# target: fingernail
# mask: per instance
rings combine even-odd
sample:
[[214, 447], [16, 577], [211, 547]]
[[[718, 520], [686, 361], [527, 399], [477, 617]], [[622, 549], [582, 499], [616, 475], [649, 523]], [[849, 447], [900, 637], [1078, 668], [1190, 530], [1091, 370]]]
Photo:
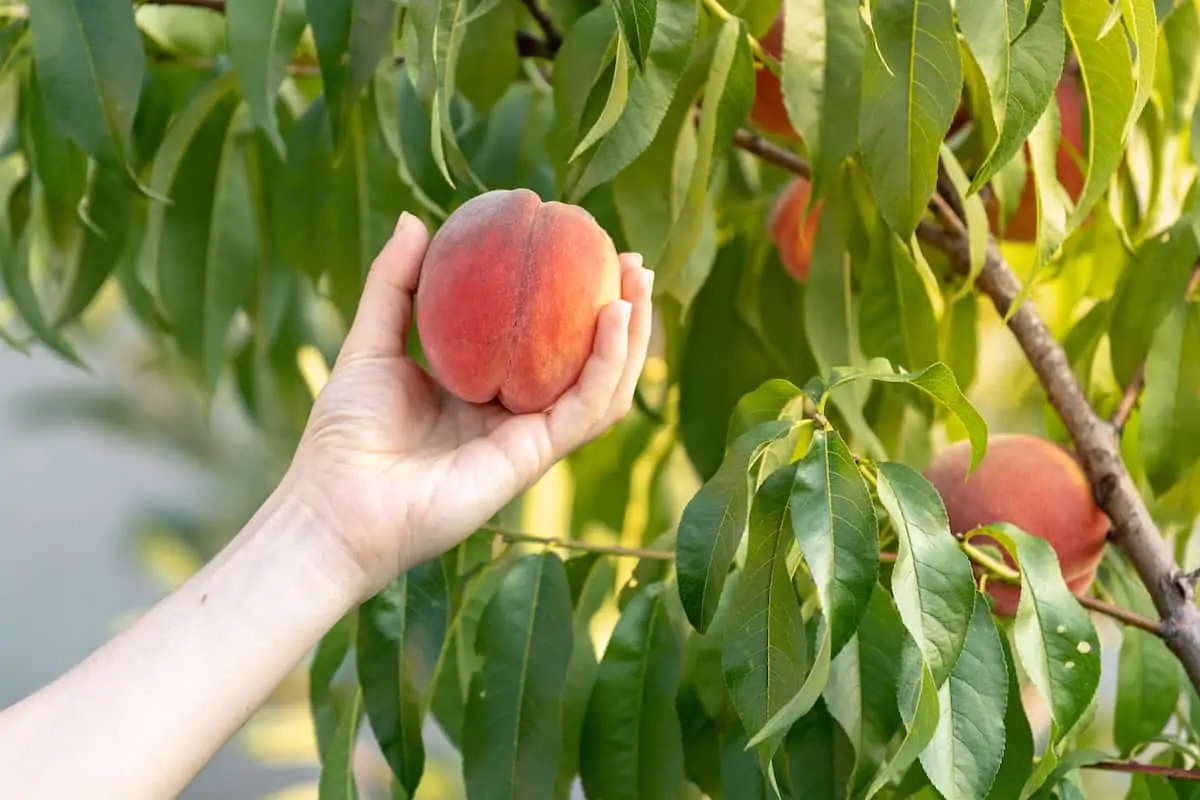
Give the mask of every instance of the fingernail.
[[646, 283], [647, 289], [652, 289], [654, 284], [655, 278], [656, 273], [652, 270], [644, 270], [645, 281]]
[[393, 236], [400, 234], [415, 218], [413, 215], [406, 211], [401, 213], [401, 214], [394, 228]]
[[644, 266], [644, 258], [642, 254], [637, 252], [628, 254], [627, 258], [634, 267], [641, 268]]

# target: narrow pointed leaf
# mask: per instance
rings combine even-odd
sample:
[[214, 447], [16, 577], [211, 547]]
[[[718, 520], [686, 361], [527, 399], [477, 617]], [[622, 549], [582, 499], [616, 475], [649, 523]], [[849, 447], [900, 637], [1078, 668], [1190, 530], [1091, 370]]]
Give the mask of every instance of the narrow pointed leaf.
[[276, 111], [278, 93], [307, 21], [304, 0], [233, 0], [225, 9], [230, 61], [255, 123], [261, 127], [278, 153], [283, 154], [284, 146]]
[[322, 800], [356, 800], [359, 796], [354, 770], [354, 755], [363, 709], [363, 697], [361, 687], [355, 686], [338, 719], [337, 727], [332, 735], [319, 778], [318, 795]]
[[614, 0], [613, 6], [624, 35], [624, 43], [628, 48], [639, 70], [644, 70], [649, 56], [653, 34], [656, 28], [657, 0]]
[[622, 613], [602, 658], [584, 721], [580, 769], [585, 795], [613, 800], [651, 800], [679, 796], [684, 784], [682, 737], [675, 701], [681, 675], [683, 651], [667, 614], [664, 584], [653, 584], [635, 595]]
[[1101, 35], [1110, 7], [1108, 0], [1063, 0], [1063, 11], [1069, 40], [1078, 57], [1087, 99], [1086, 152], [1082, 154], [1086, 161], [1085, 185], [1067, 225], [1068, 231], [1074, 229], [1089, 213], [1106, 189], [1123, 156], [1126, 129], [1135, 101], [1134, 72], [1125, 32], [1119, 25]]
[[[723, 668], [733, 703], [746, 730], [756, 732], [799, 692], [805, 677], [807, 662], [805, 623], [788, 568], [787, 555], [792, 542], [788, 509], [794, 479], [795, 465], [788, 465], [777, 470], [768, 477], [755, 495], [750, 517], [749, 543], [745, 565], [733, 596], [733, 603], [722, 650]], [[758, 746], [760, 763], [766, 766], [785, 736], [781, 733]]]
[[339, 150], [345, 138], [351, 114], [363, 90], [370, 81], [380, 60], [390, 56], [397, 6], [393, 0], [306, 0], [307, 15], [316, 47], [335, 150]]
[[794, 424], [785, 420], [769, 420], [756, 426], [736, 440], [730, 448], [719, 470], [700, 490], [684, 509], [676, 540], [676, 561], [678, 592], [689, 621], [697, 631], [704, 632], [712, 621], [736, 550], [747, 529], [753, 488], [752, 468], [769, 444], [787, 434]]
[[617, 38], [612, 77], [605, 105], [596, 120], [575, 148], [570, 158], [572, 162], [590, 148], [613, 128], [625, 110], [629, 97], [630, 82], [629, 77], [628, 52], [622, 35], [619, 31]]
[[731, 18], [722, 25], [713, 51], [703, 95], [704, 99], [696, 141], [696, 154], [686, 186], [681, 207], [673, 222], [664, 248], [654, 267], [657, 275], [655, 291], [672, 295], [686, 311], [709, 273], [686, 269], [701, 238], [710, 198], [710, 185], [714, 161], [724, 155], [736, 131], [751, 111], [754, 90], [753, 59], [745, 37], [744, 22]]
[[854, 763], [854, 749], [844, 730], [831, 715], [825, 703], [819, 700], [811, 711], [795, 723], [789, 731], [784, 746], [788, 771], [788, 782], [792, 800], [833, 800], [846, 790]]
[[988, 433], [986, 421], [962, 392], [952, 370], [943, 363], [937, 363], [916, 372], [898, 371], [883, 359], [874, 359], [865, 369], [838, 369], [820, 388], [820, 403], [838, 388], [852, 381], [866, 379], [883, 382], [909, 384], [940, 404], [956, 416], [966, 429], [972, 448], [972, 471], [980, 463], [986, 452]]
[[1008, 692], [1003, 721], [1003, 728], [1005, 745], [1000, 766], [986, 797], [990, 800], [1005, 800], [1021, 796], [1021, 791], [1033, 769], [1034, 745], [1032, 731], [1023, 705], [1020, 682], [1010, 645], [1006, 636], [1001, 636], [1000, 641], [1008, 682]]
[[886, 760], [888, 745], [902, 723], [896, 703], [898, 668], [897, 658], [905, 638], [904, 628], [892, 599], [886, 592], [877, 590], [873, 594], [867, 611], [856, 635], [837, 656], [823, 696], [829, 711], [848, 737], [855, 753], [854, 766], [846, 785], [848, 790], [864, 788]]
[[1137, 121], [1151, 96], [1154, 86], [1158, 39], [1158, 21], [1153, 0], [1120, 0], [1120, 10], [1128, 33], [1134, 44], [1136, 56], [1136, 89], [1132, 108], [1127, 123], [1126, 134]]
[[423, 698], [429, 682], [432, 667], [440, 656], [449, 622], [449, 596], [441, 561], [435, 560], [413, 568], [365, 603], [360, 610], [356, 647], [356, 664], [366, 712], [373, 734], [394, 776], [410, 797], [415, 793], [424, 769], [425, 753], [422, 735]]
[[1098, 638], [1089, 615], [1069, 589], [1062, 575], [1054, 550], [1046, 540], [1033, 536], [1005, 523], [984, 527], [979, 531], [993, 538], [1017, 561], [1022, 577], [1022, 586], [1014, 628], [1016, 649], [1030, 680], [1048, 704], [1053, 722], [1052, 745], [1071, 733], [1095, 698], [1100, 676], [1100, 651]]
[[1200, 301], [1187, 301], [1179, 304], [1168, 316], [1155, 335], [1145, 366], [1145, 390], [1141, 412], [1140, 441], [1147, 476], [1156, 492], [1163, 493], [1181, 481], [1200, 459]]
[[0, 275], [6, 295], [21, 319], [38, 340], [67, 361], [77, 366], [84, 365], [72, 344], [56, 329], [50, 325], [42, 308], [31, 272], [30, 247], [31, 230], [27, 228], [19, 240], [10, 247], [10, 251], [0, 264]]
[[883, 357], [908, 369], [916, 370], [929, 366], [938, 360], [937, 319], [931, 301], [912, 254], [902, 241], [882, 227], [873, 238], [870, 261], [862, 278], [862, 297], [859, 312], [859, 333], [863, 354], [868, 357]]
[[988, 604], [982, 595], [974, 593], [974, 609], [967, 625], [965, 644], [948, 680], [941, 688], [939, 694], [940, 718], [932, 739], [921, 755], [921, 762], [927, 776], [945, 800], [965, 800], [984, 797], [994, 781], [1001, 765], [1005, 732], [1004, 721], [1009, 694], [1008, 675], [999, 634]]
[[[699, 27], [699, 10], [697, 0], [662, 0], [658, 6], [656, 22], [648, 56], [643, 69], [632, 76], [625, 110], [599, 143], [578, 183], [571, 188], [571, 195], [579, 199], [595, 188], [612, 180], [644, 152], [653, 140], [665, 118], [690, 58]], [[559, 63], [556, 58], [556, 77]]]
[[853, 99], [861, 96], [864, 42], [855, 0], [786, 0], [784, 7], [784, 24], [781, 83], [784, 101], [790, 120], [804, 140], [812, 167], [813, 195], [820, 196], [840, 165], [853, 151], [858, 139], [860, 107]]
[[958, 4], [957, 9], [961, 30], [986, 79], [997, 136], [970, 185], [970, 194], [976, 193], [1018, 153], [1052, 99], [1062, 71], [1064, 56], [1064, 30], [1060, 0], [1049, 0], [1034, 4], [1032, 19], [1026, 19], [1026, 3], [1022, 0], [966, 0]]
[[887, 512], [899, 543], [897, 558], [892, 574], [892, 589], [901, 618], [926, 659], [936, 685], [941, 686], [959, 659], [975, 608], [975, 584], [970, 562], [952, 536], [944, 507], [936, 490], [919, 472], [902, 464], [885, 462], [878, 465], [877, 487], [879, 498]]
[[69, 254], [70, 272], [55, 319], [56, 328], [75, 321], [91, 304], [116, 267], [119, 260], [127, 255], [132, 218], [134, 194], [127, 184], [100, 170], [93, 170], [85, 202], [86, 213], [93, 225], [80, 225], [73, 247]]
[[570, 590], [563, 564], [556, 554], [548, 553], [527, 555], [513, 565], [490, 600], [480, 624], [477, 645], [483, 664], [472, 680], [463, 731], [463, 772], [468, 795], [473, 798], [506, 798], [551, 797], [562, 747], [562, 697], [572, 646], [572, 624]]
[[309, 669], [309, 704], [313, 718], [317, 741], [318, 754], [323, 758], [333, 741], [342, 713], [342, 704], [333, 682], [346, 659], [356, 635], [357, 614], [350, 614], [344, 617], [329, 630], [318, 644]]
[[871, 597], [879, 565], [879, 546], [876, 517], [869, 490], [846, 444], [835, 430], [816, 430], [804, 459], [797, 464], [791, 502], [791, 516], [793, 531], [817, 589], [831, 639], [830, 654], [834, 659], [856, 630]]
[[912, 640], [906, 637], [899, 656], [899, 680], [897, 701], [906, 731], [901, 743], [890, 756], [880, 771], [875, 775], [864, 796], [868, 800], [873, 797], [889, 783], [901, 777], [918, 758], [932, 740], [938, 725], [940, 710], [939, 694], [927, 665]]
[[962, 79], [962, 68], [950, 0], [879, 0], [872, 5], [872, 18], [876, 48], [867, 48], [862, 83], [862, 117], [859, 128], [863, 165], [872, 184], [882, 215], [901, 238], [906, 239], [915, 229], [936, 186], [939, 147], [956, 111]]
[[140, 95], [145, 68], [144, 48], [134, 19], [133, 6], [125, 0], [39, 0], [28, 5], [39, 85], [49, 120], [74, 141], [90, 156], [111, 170], [126, 170], [129, 154], [129, 140]]
[[213, 386], [225, 357], [225, 337], [236, 310], [252, 291], [255, 272], [256, 236], [254, 207], [244, 153], [245, 144], [239, 144], [236, 121], [237, 101], [231, 95], [212, 109], [183, 154], [168, 191], [173, 201], [163, 213], [157, 272], [160, 300], [182, 351], [197, 366], [206, 386]]

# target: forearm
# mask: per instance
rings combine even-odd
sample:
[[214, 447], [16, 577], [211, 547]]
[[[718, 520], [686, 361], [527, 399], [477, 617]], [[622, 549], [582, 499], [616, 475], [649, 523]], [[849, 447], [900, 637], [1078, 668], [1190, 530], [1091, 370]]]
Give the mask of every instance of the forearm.
[[30, 800], [81, 796], [126, 799], [175, 797], [305, 655], [322, 635], [359, 600], [360, 582], [350, 558], [318, 530], [323, 520], [285, 490], [276, 493], [220, 556], [134, 624], [56, 682], [0, 714], [0, 795]]

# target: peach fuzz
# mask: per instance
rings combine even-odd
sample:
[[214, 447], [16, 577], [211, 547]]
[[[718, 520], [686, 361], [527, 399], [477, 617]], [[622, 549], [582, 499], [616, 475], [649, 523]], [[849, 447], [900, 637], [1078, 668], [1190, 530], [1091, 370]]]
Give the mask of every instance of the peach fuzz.
[[424, 258], [416, 298], [416, 320], [422, 348], [433, 374], [448, 391], [472, 404], [497, 401], [514, 413], [541, 412], [552, 406], [578, 379], [592, 351], [600, 310], [620, 297], [620, 270], [618, 255], [610, 237], [587, 211], [575, 205], [543, 201], [532, 190], [492, 190], [472, 198], [453, 212], [434, 235]]
[[[1052, 544], [1065, 580], [1071, 591], [1080, 596], [1090, 587], [1105, 547], [1110, 521], [1096, 504], [1082, 469], [1068, 452], [1053, 442], [1027, 434], [1002, 434], [991, 437], [985, 458], [970, 478], [966, 478], [971, 456], [969, 442], [960, 441], [940, 452], [924, 473], [941, 495], [954, 533], [963, 533], [994, 522], [1007, 522]], [[1015, 615], [1021, 589], [992, 581], [987, 584], [998, 614], [1009, 616]], [[980, 536], [974, 542], [994, 544], [994, 540]], [[1013, 562], [1005, 553], [1005, 559], [1011, 566]]]

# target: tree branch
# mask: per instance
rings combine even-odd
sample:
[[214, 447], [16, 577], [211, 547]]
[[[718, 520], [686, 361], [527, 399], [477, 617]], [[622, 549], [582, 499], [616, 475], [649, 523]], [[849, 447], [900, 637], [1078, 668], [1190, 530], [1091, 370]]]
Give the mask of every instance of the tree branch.
[[[1023, 288], [992, 237], [976, 285], [990, 300], [1011, 331], [1034, 370], [1050, 402], [1069, 433], [1098, 504], [1114, 525], [1114, 543], [1125, 552], [1147, 589], [1160, 616], [1163, 639], [1182, 664], [1194, 686], [1200, 689], [1200, 611], [1194, 603], [1194, 583], [1176, 564], [1171, 551], [1136, 488], [1121, 457], [1113, 426], [1099, 417], [1089, 403], [1065, 353], [1028, 298], [1016, 310], [1011, 309]], [[925, 219], [917, 227], [918, 238], [944, 251], [956, 269], [966, 274], [971, 266], [966, 228], [945, 198], [935, 194], [931, 203], [942, 226]], [[752, 133], [739, 130], [734, 144], [800, 176], [810, 176], [808, 162]]]
[[549, 14], [537, 4], [537, 0], [521, 0], [543, 33], [544, 41], [548, 53], [547, 58], [553, 58], [562, 44], [563, 38]]
[[1169, 767], [1141, 763], [1133, 761], [1105, 761], [1089, 765], [1082, 768], [1132, 774], [1138, 773], [1158, 776], [1169, 779], [1192, 781], [1200, 781], [1200, 770]]
[[487, 526], [482, 529], [508, 542], [532, 543], [547, 546], [608, 555], [656, 560], [674, 561], [675, 553], [671, 551], [642, 548], [633, 548], [614, 545], [599, 544], [570, 539], [560, 539], [498, 528], [494, 526]]

